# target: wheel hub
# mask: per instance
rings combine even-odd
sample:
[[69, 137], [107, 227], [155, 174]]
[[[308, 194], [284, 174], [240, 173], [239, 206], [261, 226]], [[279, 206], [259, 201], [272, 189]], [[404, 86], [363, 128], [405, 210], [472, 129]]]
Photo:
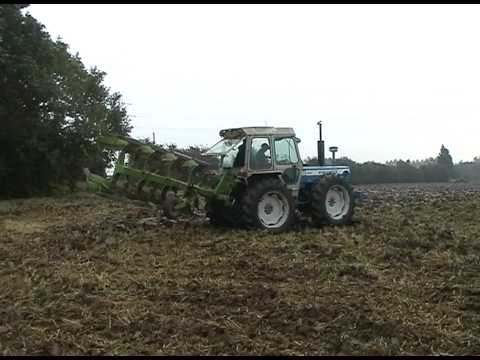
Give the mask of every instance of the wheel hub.
[[288, 202], [286, 198], [282, 193], [278, 192], [269, 192], [262, 196], [258, 205], [257, 211], [259, 219], [265, 227], [270, 228], [277, 228], [282, 226], [286, 222], [290, 210]]
[[350, 199], [348, 191], [342, 186], [338, 185], [333, 185], [328, 191], [326, 195], [326, 209], [329, 216], [334, 219], [340, 219], [344, 217], [348, 213], [350, 205]]
[[271, 203], [267, 203], [264, 208], [265, 213], [268, 215], [269, 215], [273, 212], [274, 208], [272, 204]]

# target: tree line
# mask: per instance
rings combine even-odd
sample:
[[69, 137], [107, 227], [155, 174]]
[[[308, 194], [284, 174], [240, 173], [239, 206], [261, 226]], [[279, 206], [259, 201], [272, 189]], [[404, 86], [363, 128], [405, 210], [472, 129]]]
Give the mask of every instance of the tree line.
[[[471, 162], [461, 162], [454, 164], [449, 150], [443, 144], [437, 157], [420, 160], [399, 160], [387, 161], [385, 164], [371, 161], [360, 163], [354, 161], [347, 157], [342, 157], [335, 160], [335, 165], [345, 165], [351, 168], [353, 184], [393, 183], [443, 182], [451, 181], [460, 182], [480, 182], [480, 157], [475, 157]], [[308, 164], [317, 164], [317, 157], [310, 157], [304, 161]], [[328, 165], [333, 164], [332, 159], [330, 158], [325, 160]]]
[[[357, 162], [347, 157], [341, 157], [333, 162], [332, 158], [325, 159], [325, 165], [344, 165], [350, 167], [352, 174], [352, 182], [355, 184], [400, 183], [439, 182], [455, 181], [456, 182], [480, 182], [480, 157], [476, 157], [470, 162], [461, 162], [454, 164], [450, 151], [443, 145], [441, 145], [440, 151], [436, 158], [431, 157], [423, 160], [394, 160], [381, 163], [370, 161], [362, 163]], [[191, 146], [180, 148], [173, 144], [161, 145], [165, 148], [176, 150], [197, 158], [201, 157], [203, 152], [208, 150], [208, 146], [202, 145]], [[318, 163], [317, 157], [308, 157], [303, 160], [304, 164], [317, 165]], [[147, 143], [151, 143], [148, 137], [143, 140]]]

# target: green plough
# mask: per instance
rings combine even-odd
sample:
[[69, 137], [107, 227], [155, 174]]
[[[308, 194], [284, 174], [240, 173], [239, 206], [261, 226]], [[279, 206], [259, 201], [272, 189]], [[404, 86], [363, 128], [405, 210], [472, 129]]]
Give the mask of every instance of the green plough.
[[211, 163], [199, 159], [195, 159], [178, 151], [164, 149], [160, 146], [147, 144], [132, 138], [124, 137], [104, 136], [97, 141], [106, 149], [118, 151], [118, 158], [115, 164], [113, 175], [107, 178], [91, 173], [88, 169], [84, 170], [87, 180], [88, 189], [95, 192], [112, 193], [121, 193], [132, 199], [148, 201], [158, 204], [163, 208], [165, 215], [171, 218], [176, 218], [182, 213], [194, 213], [201, 210], [207, 200], [221, 201], [228, 207], [230, 200], [230, 194], [235, 184], [235, 176], [229, 171], [213, 171]]

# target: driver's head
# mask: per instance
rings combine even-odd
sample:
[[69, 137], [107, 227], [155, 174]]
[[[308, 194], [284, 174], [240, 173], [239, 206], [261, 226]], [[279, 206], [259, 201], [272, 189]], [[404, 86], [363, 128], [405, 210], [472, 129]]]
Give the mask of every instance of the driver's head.
[[263, 143], [261, 146], [261, 150], [264, 152], [265, 152], [269, 149], [270, 149], [269, 145], [267, 143]]

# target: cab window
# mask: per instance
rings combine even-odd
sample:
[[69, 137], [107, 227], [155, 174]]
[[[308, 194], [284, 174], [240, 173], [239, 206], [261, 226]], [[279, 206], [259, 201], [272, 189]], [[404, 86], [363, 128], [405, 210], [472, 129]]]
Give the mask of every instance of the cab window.
[[298, 163], [298, 159], [297, 152], [294, 140], [291, 138], [282, 138], [278, 139], [275, 139], [275, 157], [276, 165], [290, 165]]
[[251, 143], [250, 162], [250, 168], [256, 170], [262, 170], [271, 169], [272, 165], [271, 156], [270, 143], [269, 138], [263, 137], [259, 137], [257, 138], [253, 138]]

